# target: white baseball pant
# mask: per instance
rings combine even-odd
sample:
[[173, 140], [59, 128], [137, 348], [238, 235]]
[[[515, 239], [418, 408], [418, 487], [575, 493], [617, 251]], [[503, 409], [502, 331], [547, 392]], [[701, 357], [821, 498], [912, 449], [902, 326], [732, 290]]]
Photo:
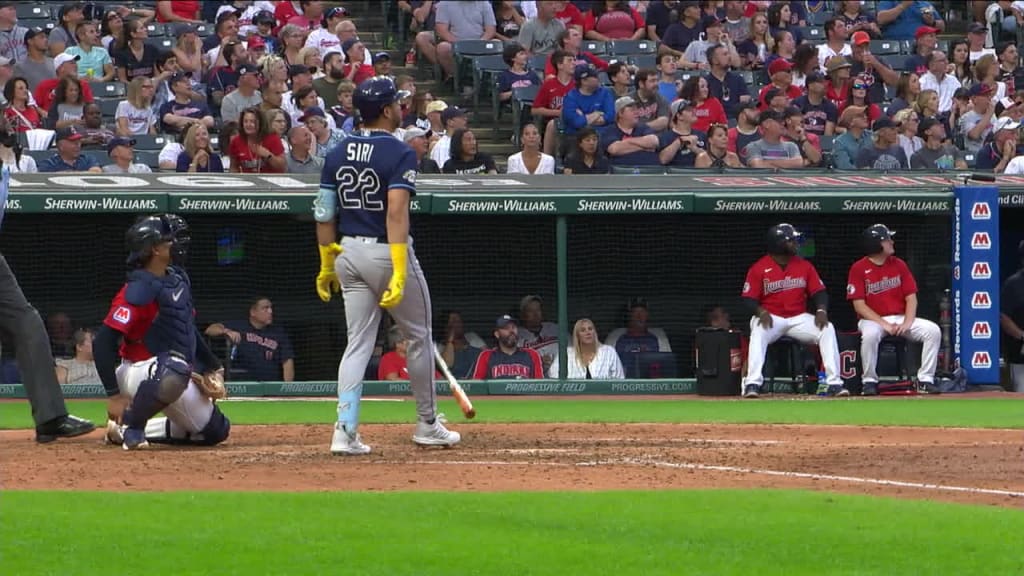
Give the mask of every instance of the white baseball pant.
[[[163, 411], [166, 418], [153, 418], [148, 421], [146, 427], [146, 436], [148, 440], [173, 439], [185, 440], [201, 432], [209, 423], [214, 407], [213, 401], [203, 395], [195, 384], [190, 380], [185, 391], [174, 403], [167, 406]], [[150, 377], [156, 366], [158, 360], [154, 357], [147, 360], [134, 363], [123, 362], [116, 370], [116, 376], [121, 393], [133, 398], [141, 382]]]
[[833, 325], [829, 323], [823, 330], [816, 327], [814, 314], [805, 313], [787, 318], [771, 315], [773, 323], [771, 329], [764, 329], [756, 316], [751, 318], [750, 324], [751, 330], [748, 353], [748, 370], [744, 385], [763, 385], [763, 367], [768, 346], [783, 336], [788, 336], [806, 344], [816, 344], [819, 349], [826, 375], [826, 384], [831, 385], [843, 385], [839, 369], [839, 354], [836, 333]]
[[[938, 351], [941, 343], [941, 332], [939, 326], [933, 322], [920, 318], [915, 318], [910, 330], [902, 335], [905, 339], [923, 343], [921, 362], [917, 375], [918, 382], [934, 382], [934, 375], [936, 368]], [[880, 324], [872, 320], [861, 319], [858, 323], [858, 327], [861, 334], [861, 354], [863, 371], [862, 380], [866, 382], [878, 382], [877, 368], [878, 348], [880, 342], [887, 334]], [[905, 315], [890, 315], [881, 317], [889, 323], [902, 324], [905, 319]]]
[[1024, 393], [1024, 364], [1010, 364], [1010, 371], [1011, 385], [1014, 392], [1020, 393]]

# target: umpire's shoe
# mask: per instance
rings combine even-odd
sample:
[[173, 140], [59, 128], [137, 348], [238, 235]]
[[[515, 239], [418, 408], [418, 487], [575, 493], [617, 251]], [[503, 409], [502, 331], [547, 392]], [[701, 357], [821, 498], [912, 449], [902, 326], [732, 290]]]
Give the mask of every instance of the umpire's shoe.
[[36, 426], [36, 441], [39, 443], [47, 443], [52, 442], [60, 438], [70, 438], [90, 433], [95, 429], [95, 425], [90, 421], [71, 415], [64, 415], [40, 425]]
[[448, 430], [441, 422], [440, 418], [435, 418], [433, 422], [429, 423], [422, 421], [418, 421], [413, 438], [414, 443], [423, 446], [439, 446], [450, 447], [460, 442], [462, 436], [457, 432]]

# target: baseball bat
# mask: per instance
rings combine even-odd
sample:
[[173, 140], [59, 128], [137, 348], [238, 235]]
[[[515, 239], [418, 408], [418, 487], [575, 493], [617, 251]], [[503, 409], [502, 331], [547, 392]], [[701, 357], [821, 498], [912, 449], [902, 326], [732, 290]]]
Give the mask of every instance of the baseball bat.
[[472, 420], [475, 416], [475, 410], [469, 397], [451, 372], [449, 368], [436, 347], [432, 347], [437, 365], [448, 382], [450, 386], [452, 393], [465, 417]]

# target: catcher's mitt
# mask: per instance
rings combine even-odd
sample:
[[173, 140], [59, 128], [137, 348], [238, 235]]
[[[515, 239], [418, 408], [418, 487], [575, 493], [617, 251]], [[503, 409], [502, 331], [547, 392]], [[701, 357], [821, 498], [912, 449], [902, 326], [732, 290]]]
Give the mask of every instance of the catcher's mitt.
[[224, 370], [222, 368], [215, 371], [205, 373], [205, 374], [192, 373], [192, 380], [200, 390], [202, 394], [213, 400], [220, 400], [227, 397], [227, 391], [224, 382]]

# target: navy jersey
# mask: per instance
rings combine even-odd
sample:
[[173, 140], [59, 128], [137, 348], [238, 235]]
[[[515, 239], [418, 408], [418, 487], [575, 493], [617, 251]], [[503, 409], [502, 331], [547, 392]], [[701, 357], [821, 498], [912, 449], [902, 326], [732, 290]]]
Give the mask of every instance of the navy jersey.
[[376, 131], [368, 132], [353, 132], [329, 152], [325, 159], [318, 198], [314, 206], [315, 219], [319, 222], [327, 222], [336, 217], [340, 234], [351, 236], [383, 237], [387, 235], [386, 219], [387, 215], [388, 190], [392, 188], [406, 188], [412, 197], [415, 193], [415, 184], [417, 173], [417, 160], [414, 151], [406, 144], [389, 133]]
[[226, 327], [239, 333], [242, 337], [232, 353], [232, 370], [246, 370], [246, 380], [263, 381], [278, 381], [282, 380], [284, 362], [293, 359], [294, 355], [290, 341], [284, 330], [276, 325], [270, 325], [258, 330], [247, 320], [224, 323]]

